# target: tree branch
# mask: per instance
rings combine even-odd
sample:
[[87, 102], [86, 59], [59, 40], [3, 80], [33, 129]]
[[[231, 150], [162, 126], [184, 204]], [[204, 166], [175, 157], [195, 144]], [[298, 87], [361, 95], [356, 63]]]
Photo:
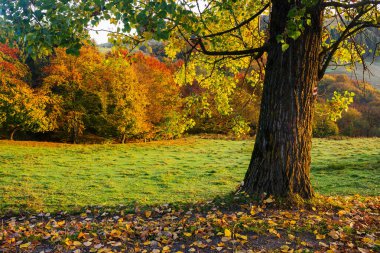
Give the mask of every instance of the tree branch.
[[336, 7], [347, 9], [356, 8], [371, 5], [376, 4], [380, 4], [380, 1], [372, 0], [364, 0], [356, 3], [346, 4], [348, 3], [334, 2], [325, 2], [321, 4], [322, 9], [323, 8], [330, 7]]
[[234, 27], [230, 29], [220, 32], [203, 36], [201, 37], [204, 38], [209, 38], [218, 36], [223, 35], [227, 33], [229, 33], [238, 29], [247, 24], [262, 14], [270, 5], [270, 3], [268, 3], [260, 10], [248, 19], [240, 23]]
[[318, 77], [321, 79], [325, 73], [329, 64], [331, 61], [334, 54], [337, 50], [338, 49], [340, 44], [344, 39], [349, 37], [361, 30], [368, 27], [380, 27], [380, 24], [378, 25], [377, 26], [371, 23], [369, 24], [363, 23], [359, 26], [356, 26], [352, 31], [346, 30], [344, 31], [349, 31], [344, 35], [346, 36], [341, 36], [334, 44], [333, 46], [329, 48], [330, 52], [319, 71]]
[[213, 56], [218, 56], [237, 55], [245, 55], [258, 54], [253, 58], [260, 58], [267, 50], [267, 44], [264, 44], [262, 47], [249, 49], [242, 50], [228, 51], [208, 51], [205, 46], [202, 40], [202, 38], [195, 38], [197, 39], [192, 39], [193, 42], [195, 42], [195, 45], [199, 45], [203, 54]]

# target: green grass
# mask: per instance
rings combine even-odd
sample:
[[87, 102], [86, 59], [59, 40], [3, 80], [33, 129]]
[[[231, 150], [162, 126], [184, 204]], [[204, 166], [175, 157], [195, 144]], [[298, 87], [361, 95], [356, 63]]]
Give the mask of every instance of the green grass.
[[[136, 202], [142, 205], [182, 202], [192, 202], [209, 199], [232, 192], [243, 178], [248, 165], [254, 141], [213, 140], [193, 137], [174, 141], [119, 145], [74, 145], [28, 142], [16, 142], [0, 141], [0, 212], [11, 210], [16, 211], [28, 209], [36, 211], [74, 210], [81, 207], [91, 205], [116, 206], [121, 205], [130, 205]], [[366, 139], [329, 140], [315, 139], [313, 151], [312, 180], [317, 192], [332, 195], [337, 194], [344, 195], [349, 194], [380, 195], [380, 139]]]

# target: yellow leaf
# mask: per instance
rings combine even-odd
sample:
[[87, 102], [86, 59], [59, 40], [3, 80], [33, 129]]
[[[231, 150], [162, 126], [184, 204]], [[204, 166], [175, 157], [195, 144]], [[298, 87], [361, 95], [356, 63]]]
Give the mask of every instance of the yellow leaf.
[[288, 247], [290, 246], [284, 245], [279, 248], [281, 248], [281, 252], [288, 252], [290, 248]]
[[31, 242], [27, 242], [29, 243], [22, 244], [18, 247], [22, 248], [28, 248], [31, 244]]
[[225, 237], [231, 237], [232, 234], [230, 230], [229, 229], [225, 229], [224, 233]]
[[364, 237], [363, 239], [362, 237], [362, 242], [366, 243], [367, 244], [373, 244], [374, 242], [374, 240], [368, 237]]
[[188, 237], [191, 237], [192, 235], [192, 233], [184, 232], [183, 234]]
[[272, 229], [268, 229], [269, 233], [276, 235], [279, 239], [281, 236], [275, 229], [271, 228]]
[[73, 244], [72, 243], [69, 238], [66, 238], [64, 242], [65, 242], [65, 244], [69, 246]]
[[345, 210], [340, 210], [338, 213], [339, 216], [342, 216], [347, 213], [346, 212]]
[[236, 237], [242, 239], [243, 240], [247, 240], [247, 236], [245, 235], [243, 235], [236, 233]]
[[152, 212], [150, 211], [145, 211], [145, 215], [147, 219], [148, 218], [151, 216]]
[[264, 203], [270, 203], [274, 202], [274, 199], [270, 196], [268, 199], [264, 200]]
[[117, 230], [115, 230], [115, 229], [111, 231], [110, 235], [113, 237], [119, 237], [121, 235], [121, 231]]
[[295, 238], [295, 236], [291, 234], [288, 234], [288, 238], [291, 240], [294, 240]]
[[319, 240], [325, 239], [326, 236], [325, 235], [317, 234], [316, 235], [316, 239]]
[[59, 226], [63, 226], [65, 223], [64, 219], [63, 221], [61, 221], [57, 222], [58, 227]]

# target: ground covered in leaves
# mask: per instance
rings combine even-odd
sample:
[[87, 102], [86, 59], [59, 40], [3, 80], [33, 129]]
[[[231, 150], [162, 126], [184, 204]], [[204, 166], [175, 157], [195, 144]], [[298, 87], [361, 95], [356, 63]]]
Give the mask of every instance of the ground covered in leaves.
[[114, 209], [108, 209], [104, 207], [91, 207], [78, 214], [59, 212], [54, 214], [50, 213], [8, 215], [1, 219], [0, 240], [0, 252], [122, 252], [281, 252], [380, 252], [380, 197], [362, 197], [357, 195], [348, 197], [317, 197], [312, 204], [289, 207], [270, 197], [265, 198], [259, 202], [253, 201], [241, 195], [233, 195], [228, 198], [189, 206], [178, 206], [164, 205], [152, 207], [136, 207], [132, 210], [121, 207]]

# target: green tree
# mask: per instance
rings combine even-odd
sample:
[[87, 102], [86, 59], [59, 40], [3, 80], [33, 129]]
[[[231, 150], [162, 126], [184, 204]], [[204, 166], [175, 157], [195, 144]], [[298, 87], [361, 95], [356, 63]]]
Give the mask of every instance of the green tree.
[[[257, 136], [250, 164], [241, 189], [250, 194], [272, 194], [278, 196], [298, 195], [305, 199], [314, 196], [310, 180], [311, 144], [313, 115], [315, 100], [313, 93], [318, 81], [322, 78], [331, 61], [342, 65], [354, 59], [359, 59], [363, 49], [355, 40], [355, 35], [367, 27], [379, 27], [379, 1], [372, 0], [354, 1], [343, 0], [329, 1], [322, 0], [220, 1], [205, 1], [207, 8], [196, 11], [199, 1], [176, 1], [172, 0], [156, 1], [120, 1], [116, 0], [74, 1], [69, 5], [67, 0], [55, 1], [56, 7], [50, 12], [49, 0], [31, 1], [16, 1], [0, 0], [0, 6], [4, 21], [13, 26], [25, 23], [38, 27], [38, 22], [32, 21], [36, 13], [42, 16], [44, 32], [47, 27], [57, 28], [57, 17], [68, 16], [73, 18], [67, 18], [74, 28], [87, 25], [91, 19], [94, 25], [102, 18], [124, 23], [121, 31], [129, 34], [125, 37], [139, 42], [138, 34], [147, 38], [156, 37], [167, 39], [171, 33], [187, 42], [186, 55], [199, 51], [218, 60], [223, 56], [229, 59], [246, 57], [254, 59], [266, 58], [263, 92]], [[269, 12], [269, 31], [258, 38], [253, 30], [252, 23], [258, 21], [261, 14]], [[33, 31], [27, 38], [32, 44], [55, 45], [47, 40], [39, 39], [36, 35], [38, 31]], [[338, 39], [332, 39], [328, 33], [331, 29], [326, 29], [325, 23], [335, 26]], [[69, 32], [64, 32], [58, 37], [67, 38], [74, 33], [71, 27]], [[235, 9], [247, 8], [248, 12], [240, 12]], [[346, 54], [351, 47], [352, 57]], [[239, 16], [238, 13], [244, 13], [250, 17]], [[334, 59], [336, 53], [340, 54], [340, 58]], [[228, 25], [218, 26], [219, 21]], [[256, 29], [262, 29], [261, 22]]]

